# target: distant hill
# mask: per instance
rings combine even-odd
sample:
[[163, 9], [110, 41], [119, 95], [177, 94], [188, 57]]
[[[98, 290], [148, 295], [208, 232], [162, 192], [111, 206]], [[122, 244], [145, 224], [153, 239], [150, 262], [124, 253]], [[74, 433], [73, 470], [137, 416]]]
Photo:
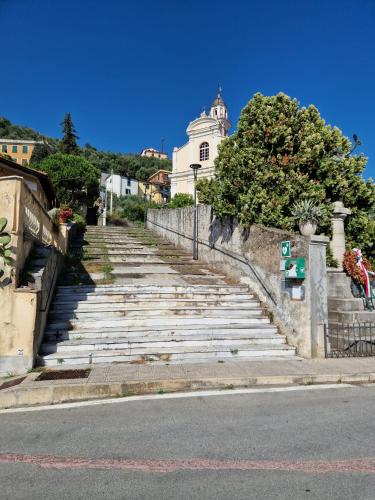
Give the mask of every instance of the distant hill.
[[[139, 180], [144, 181], [159, 169], [172, 170], [172, 163], [170, 159], [162, 160], [152, 157], [143, 157], [139, 154], [123, 153], [116, 153], [101, 151], [87, 143], [78, 153], [82, 155], [94, 165], [102, 172], [109, 172], [113, 169], [114, 173], [125, 176], [134, 177]], [[0, 138], [34, 140], [41, 140], [46, 139], [51, 147], [50, 152], [56, 152], [59, 148], [59, 139], [47, 137], [31, 128], [23, 126], [12, 124], [11, 121], [4, 117], [0, 117]]]
[[31, 128], [12, 124], [9, 120], [4, 117], [0, 117], [0, 138], [18, 139], [31, 140], [43, 140], [43, 135]]

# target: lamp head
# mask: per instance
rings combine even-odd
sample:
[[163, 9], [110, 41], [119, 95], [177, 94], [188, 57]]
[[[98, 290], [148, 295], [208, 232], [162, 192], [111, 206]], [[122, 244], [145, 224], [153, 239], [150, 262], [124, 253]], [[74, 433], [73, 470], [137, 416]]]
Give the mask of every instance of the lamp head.
[[194, 164], [190, 164], [190, 168], [192, 168], [194, 172], [201, 168], [202, 167], [201, 164], [195, 163]]

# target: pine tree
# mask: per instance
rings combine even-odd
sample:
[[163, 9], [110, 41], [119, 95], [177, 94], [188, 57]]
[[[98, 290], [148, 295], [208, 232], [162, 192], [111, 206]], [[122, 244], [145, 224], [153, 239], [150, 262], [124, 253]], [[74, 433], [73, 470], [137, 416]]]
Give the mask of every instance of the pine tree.
[[76, 154], [78, 151], [77, 139], [79, 138], [74, 127], [73, 121], [70, 113], [67, 112], [61, 125], [62, 126], [63, 136], [60, 148], [61, 152], [67, 154]]

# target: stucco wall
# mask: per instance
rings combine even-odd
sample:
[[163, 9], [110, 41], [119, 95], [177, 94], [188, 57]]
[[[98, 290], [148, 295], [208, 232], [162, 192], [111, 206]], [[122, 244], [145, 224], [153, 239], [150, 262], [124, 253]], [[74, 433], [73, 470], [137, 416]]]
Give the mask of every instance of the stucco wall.
[[[296, 346], [299, 354], [304, 357], [324, 357], [324, 341], [323, 326], [327, 318], [327, 288], [325, 250], [328, 239], [321, 236], [305, 237], [301, 235], [254, 225], [249, 228], [242, 228], [235, 219], [220, 220], [214, 217], [210, 206], [199, 205], [198, 209], [199, 247], [199, 259], [213, 265], [229, 276], [249, 285], [272, 314], [274, 322], [287, 337], [290, 344]], [[147, 216], [147, 227], [155, 231], [178, 246], [191, 250], [192, 246], [193, 208], [172, 210], [149, 210]], [[292, 257], [306, 257], [306, 277], [304, 281], [305, 295], [304, 300], [293, 300], [282, 288], [283, 271], [280, 271], [280, 243], [289, 239], [292, 243]]]

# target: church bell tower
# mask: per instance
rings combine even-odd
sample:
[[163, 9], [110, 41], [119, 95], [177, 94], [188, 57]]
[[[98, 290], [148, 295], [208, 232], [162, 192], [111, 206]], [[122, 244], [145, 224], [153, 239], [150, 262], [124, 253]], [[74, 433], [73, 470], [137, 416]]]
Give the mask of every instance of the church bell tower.
[[227, 107], [221, 95], [222, 90], [220, 86], [218, 88], [217, 94], [214, 100], [210, 109], [210, 117], [217, 119], [220, 123], [220, 131], [222, 136], [227, 136], [229, 128], [232, 127], [228, 119], [228, 112]]

